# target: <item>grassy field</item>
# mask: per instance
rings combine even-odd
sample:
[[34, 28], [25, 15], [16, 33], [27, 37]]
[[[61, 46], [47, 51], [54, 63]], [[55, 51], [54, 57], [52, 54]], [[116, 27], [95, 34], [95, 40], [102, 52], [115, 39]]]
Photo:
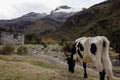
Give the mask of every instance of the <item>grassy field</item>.
[[[0, 80], [85, 80], [82, 77], [83, 73], [79, 71], [75, 71], [75, 74], [70, 74], [67, 70], [66, 66], [59, 66], [49, 62], [49, 61], [42, 59], [38, 57], [28, 55], [24, 56], [12, 55], [7, 56], [9, 55], [3, 56], [5, 55], [0, 55]], [[98, 80], [98, 78], [97, 78], [93, 75], [89, 75], [90, 80]]]

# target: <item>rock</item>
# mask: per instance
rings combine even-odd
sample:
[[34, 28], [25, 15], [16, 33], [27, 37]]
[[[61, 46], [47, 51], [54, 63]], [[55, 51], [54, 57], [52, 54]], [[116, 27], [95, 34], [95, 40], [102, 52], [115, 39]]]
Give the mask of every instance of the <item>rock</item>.
[[113, 66], [120, 66], [120, 60], [116, 59], [114, 59], [111, 61]]

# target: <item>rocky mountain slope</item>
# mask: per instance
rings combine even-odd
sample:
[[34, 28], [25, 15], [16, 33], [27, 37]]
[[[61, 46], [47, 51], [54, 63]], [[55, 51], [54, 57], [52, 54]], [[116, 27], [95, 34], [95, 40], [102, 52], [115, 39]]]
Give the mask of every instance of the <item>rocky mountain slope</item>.
[[80, 12], [79, 12], [72, 16], [68, 18], [64, 24], [63, 25], [61, 29], [56, 34], [52, 34], [55, 36], [53, 36], [54, 38], [66, 41], [70, 41], [70, 40], [72, 41], [81, 36], [92, 36], [103, 35], [108, 37], [111, 42], [111, 46], [118, 52], [120, 52], [120, 48], [119, 50], [120, 45], [119, 40], [120, 42], [120, 0], [109, 0], [105, 1], [99, 4], [97, 4], [87, 9], [84, 9]]
[[[75, 12], [70, 9], [72, 8], [65, 5], [58, 7], [54, 10], [52, 10], [50, 14], [42, 13], [41, 14], [39, 13], [31, 12], [20, 17], [15, 19], [9, 20], [0, 20], [0, 28], [2, 29], [4, 25], [5, 30], [7, 27], [8, 29], [11, 28], [23, 30], [26, 34], [30, 34], [32, 33], [39, 34], [43, 34], [52, 32], [60, 28], [61, 26], [69, 16], [74, 15], [72, 14], [76, 12], [75, 10]], [[66, 12], [67, 10], [71, 10], [70, 12]]]

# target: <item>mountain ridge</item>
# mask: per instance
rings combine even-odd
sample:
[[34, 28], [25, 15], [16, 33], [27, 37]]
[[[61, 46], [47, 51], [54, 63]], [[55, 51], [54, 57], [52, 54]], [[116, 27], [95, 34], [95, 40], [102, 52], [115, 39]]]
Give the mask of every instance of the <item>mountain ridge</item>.
[[[69, 16], [73, 15], [73, 13], [60, 12], [52, 12], [53, 11], [55, 11], [57, 8], [54, 10], [52, 10], [51, 13], [50, 14], [44, 13], [39, 13], [31, 12], [24, 15], [20, 17], [14, 19], [8, 20], [0, 20], [0, 26], [8, 27], [9, 28], [13, 27], [13, 28], [22, 30], [26, 33], [24, 34], [31, 34], [31, 33], [35, 34], [39, 34], [46, 33], [48, 30], [48, 33], [50, 33], [60, 28], [61, 26]], [[67, 9], [72, 7], [65, 6], [61, 6], [58, 8], [60, 8], [64, 9], [63, 8]]]

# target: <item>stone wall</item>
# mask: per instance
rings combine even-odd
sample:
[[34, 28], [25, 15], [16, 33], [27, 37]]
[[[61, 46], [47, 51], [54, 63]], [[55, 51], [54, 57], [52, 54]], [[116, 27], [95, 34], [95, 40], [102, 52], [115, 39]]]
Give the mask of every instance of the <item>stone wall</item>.
[[10, 44], [17, 45], [22, 44], [20, 45], [24, 44], [24, 34], [20, 33], [15, 33], [5, 32], [1, 32], [0, 37], [0, 44], [3, 45]]

